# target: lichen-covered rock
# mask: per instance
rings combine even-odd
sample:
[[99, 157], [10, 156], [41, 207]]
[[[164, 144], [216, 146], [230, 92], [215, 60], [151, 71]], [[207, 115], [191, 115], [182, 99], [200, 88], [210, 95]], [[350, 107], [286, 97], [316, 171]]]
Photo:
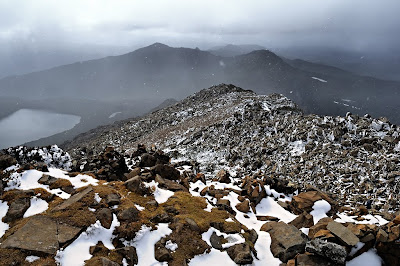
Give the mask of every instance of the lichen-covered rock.
[[317, 239], [315, 239], [308, 242], [307, 243], [305, 249], [308, 252], [318, 255], [322, 256], [330, 260], [339, 265], [344, 265], [345, 261], [346, 261], [347, 253], [345, 247], [342, 246], [335, 243], [329, 242], [323, 240]]

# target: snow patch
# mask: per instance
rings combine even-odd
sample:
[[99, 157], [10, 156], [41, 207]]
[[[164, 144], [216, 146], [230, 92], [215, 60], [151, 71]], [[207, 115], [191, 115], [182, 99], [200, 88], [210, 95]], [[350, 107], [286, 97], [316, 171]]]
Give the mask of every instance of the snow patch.
[[32, 256], [27, 256], [25, 259], [25, 261], [32, 263], [33, 262], [40, 259], [40, 257], [31, 255]]
[[155, 182], [153, 179], [153, 181], [146, 183], [145, 181], [144, 183], [146, 186], [151, 188], [155, 190], [153, 192], [155, 200], [160, 204], [163, 203], [165, 203], [169, 198], [170, 197], [174, 195], [174, 192], [170, 191], [171, 190], [162, 189], [158, 187], [158, 182]]
[[178, 246], [175, 242], [174, 244], [171, 240], [168, 240], [165, 245], [165, 248], [170, 249], [168, 250], [175, 251], [178, 247]]
[[36, 197], [32, 197], [34, 198], [31, 198], [30, 203], [31, 204], [29, 208], [28, 208], [23, 216], [23, 218], [24, 218], [38, 214], [43, 212], [47, 210], [48, 208], [48, 203], [44, 200]]
[[306, 142], [299, 140], [300, 141], [296, 141], [289, 143], [289, 147], [291, 148], [290, 152], [292, 156], [300, 156], [305, 152], [305, 148]]
[[[43, 172], [36, 170], [28, 170], [21, 173], [14, 172], [10, 176], [9, 180], [5, 189], [6, 191], [14, 189], [26, 190], [38, 188], [42, 188], [53, 194], [54, 194], [64, 199], [70, 198], [70, 194], [65, 192], [60, 189], [49, 189], [49, 186], [38, 183], [38, 180], [43, 176]], [[49, 172], [45, 173], [53, 177], [57, 178], [61, 178], [69, 180], [75, 189], [83, 187], [90, 185], [94, 185], [94, 186], [98, 184], [98, 180], [88, 175], [84, 175], [80, 174], [74, 177], [67, 176], [65, 171], [58, 169], [52, 168], [48, 168]]]
[[316, 201], [313, 206], [313, 211], [310, 212], [310, 213], [313, 217], [314, 224], [315, 224], [321, 219], [328, 216], [325, 214], [330, 211], [331, 207], [331, 206], [327, 201], [323, 200], [318, 200], [320, 201]]
[[351, 260], [346, 263], [346, 266], [366, 266], [364, 265], [373, 266], [381, 266], [382, 264], [382, 260], [377, 254], [376, 250], [374, 249], [370, 249], [370, 250]]
[[145, 210], [145, 207], [143, 207], [137, 204], [134, 204], [134, 205], [137, 209], [137, 210], [141, 211]]
[[117, 115], [123, 113], [121, 112], [116, 112], [112, 113], [109, 117], [109, 118], [113, 118]]
[[168, 228], [168, 224], [164, 223], [157, 224], [157, 230], [151, 231], [151, 227], [145, 226], [147, 225], [142, 225], [141, 229], [136, 233], [136, 237], [131, 241], [124, 241], [125, 246], [132, 246], [136, 247], [138, 258], [138, 266], [146, 266], [150, 265], [154, 266], [159, 265], [166, 265], [168, 264], [158, 262], [154, 256], [154, 246], [161, 238], [166, 236], [173, 232]]
[[113, 235], [112, 235], [115, 228], [120, 225], [120, 223], [117, 218], [115, 214], [113, 214], [113, 220], [110, 229], [106, 229], [101, 225], [100, 221], [96, 221], [96, 223], [88, 227], [86, 231], [80, 234], [80, 236], [71, 244], [67, 248], [59, 250], [55, 258], [57, 263], [62, 266], [68, 266], [73, 265], [75, 266], [84, 265], [84, 261], [89, 259], [93, 256], [89, 252], [90, 246], [94, 246], [100, 241], [102, 241], [105, 247], [109, 249], [115, 249], [112, 243]]
[[223, 236], [227, 241], [227, 243], [222, 244], [223, 249], [224, 248], [228, 248], [234, 245], [243, 243], [246, 241], [245, 240], [241, 235], [237, 234], [228, 234], [220, 232], [219, 230], [212, 227], [210, 227], [208, 231], [202, 234], [202, 239], [210, 246], [211, 246], [211, 242], [210, 241], [211, 236], [214, 232], [218, 235], [216, 236]]
[[2, 237], [9, 228], [9, 226], [8, 224], [3, 222], [2, 219], [7, 213], [9, 207], [7, 203], [0, 200], [0, 237]]
[[327, 81], [323, 79], [315, 77], [311, 77], [312, 79], [317, 80], [321, 82], [326, 83]]
[[229, 256], [226, 252], [223, 252], [213, 248], [210, 249], [212, 250], [208, 253], [203, 253], [205, 254], [195, 256], [189, 263], [190, 266], [195, 266], [214, 265], [235, 266], [238, 265], [232, 261]]
[[283, 221], [283, 222], [288, 223], [296, 218], [297, 216], [289, 212], [283, 208], [271, 197], [266, 197], [265, 199], [264, 197], [256, 207], [256, 208], [257, 215], [267, 216], [273, 216], [278, 218]]

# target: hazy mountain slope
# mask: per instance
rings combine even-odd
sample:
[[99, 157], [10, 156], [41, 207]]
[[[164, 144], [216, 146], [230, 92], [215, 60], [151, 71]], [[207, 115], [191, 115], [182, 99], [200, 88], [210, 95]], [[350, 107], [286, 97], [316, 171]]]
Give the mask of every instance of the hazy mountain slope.
[[198, 86], [206, 84], [211, 85], [216, 82], [216, 77], [221, 78], [222, 73], [218, 58], [206, 52], [198, 50], [182, 48], [173, 48], [157, 43], [152, 45], [121, 56], [110, 57], [67, 65], [43, 71], [20, 76], [8, 77], [0, 81], [0, 95], [22, 96], [28, 98], [59, 97], [70, 97], [96, 99], [138, 99], [155, 98], [160, 99], [179, 96], [183, 93], [193, 93]]
[[17, 96], [33, 98], [60, 97], [80, 97], [92, 99], [139, 99], [163, 100], [171, 97], [180, 99], [203, 88], [223, 82], [234, 83], [240, 86], [250, 88], [259, 93], [282, 93], [299, 104], [306, 112], [321, 114], [342, 115], [349, 111], [360, 114], [370, 113], [375, 116], [386, 116], [396, 123], [400, 123], [400, 114], [393, 111], [400, 108], [399, 99], [400, 83], [359, 76], [342, 70], [301, 61], [287, 62], [268, 50], [261, 50], [234, 57], [219, 57], [198, 49], [174, 48], [157, 43], [124, 55], [89, 61], [60, 67], [49, 70], [16, 77], [10, 77], [0, 80], [0, 96]]

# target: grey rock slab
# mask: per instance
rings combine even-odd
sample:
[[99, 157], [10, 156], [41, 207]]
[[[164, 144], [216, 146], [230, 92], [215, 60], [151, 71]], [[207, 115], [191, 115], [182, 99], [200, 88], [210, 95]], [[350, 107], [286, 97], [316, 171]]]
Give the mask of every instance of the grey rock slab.
[[79, 201], [89, 193], [93, 190], [92, 187], [89, 187], [84, 190], [72, 196], [68, 199], [59, 205], [52, 209], [54, 210], [51, 211], [59, 211], [63, 210], [67, 208], [73, 204]]
[[360, 241], [358, 237], [351, 232], [351, 230], [339, 223], [334, 221], [328, 223], [327, 228], [333, 234], [341, 241], [347, 245], [350, 246], [354, 246]]
[[1, 246], [3, 248], [15, 248], [40, 253], [55, 255], [61, 244], [65, 243], [75, 238], [81, 230], [80, 228], [74, 227], [64, 224], [58, 225], [56, 221], [49, 217], [45, 216], [34, 216], [22, 227], [4, 241]]

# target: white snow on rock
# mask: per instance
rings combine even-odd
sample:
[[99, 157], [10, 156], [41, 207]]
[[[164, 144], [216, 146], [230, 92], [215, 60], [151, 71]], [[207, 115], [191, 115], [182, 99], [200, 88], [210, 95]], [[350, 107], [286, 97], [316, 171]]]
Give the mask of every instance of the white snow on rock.
[[358, 224], [373, 224], [384, 225], [390, 222], [388, 221], [380, 216], [381, 215], [371, 215], [371, 214], [360, 216], [365, 219], [360, 221], [353, 219], [357, 217], [358, 216], [349, 216], [344, 213], [339, 213], [336, 215], [340, 218], [336, 218], [335, 221], [341, 223], [346, 223], [346, 222]]
[[370, 250], [351, 260], [346, 263], [346, 266], [367, 266], [365, 265], [372, 266], [381, 266], [382, 264], [382, 260], [377, 254], [375, 249], [370, 249]]
[[170, 191], [171, 190], [162, 189], [158, 187], [158, 182], [155, 182], [154, 180], [150, 182], [142, 182], [147, 186], [145, 187], [150, 187], [153, 191], [153, 192], [155, 199], [159, 204], [164, 203], [172, 196], [174, 195], [174, 192]]
[[137, 204], [134, 204], [134, 205], [137, 209], [137, 210], [141, 211], [145, 210], [145, 207], [143, 207]]
[[9, 228], [9, 226], [8, 224], [3, 222], [2, 219], [7, 213], [9, 207], [7, 203], [0, 200], [0, 237], [2, 237]]
[[190, 260], [189, 265], [192, 266], [217, 265], [232, 266], [236, 266], [237, 264], [232, 261], [229, 256], [226, 252], [223, 252], [213, 248], [212, 247], [210, 253], [205, 253], [194, 257], [194, 258]]
[[282, 263], [279, 259], [274, 257], [270, 249], [271, 241], [271, 239], [269, 233], [262, 231], [258, 231], [258, 237], [257, 241], [254, 246], [257, 252], [257, 255], [258, 259], [254, 258], [253, 263], [253, 265], [258, 266], [262, 266], [267, 265], [274, 266], [274, 265], [278, 266]]
[[[43, 176], [43, 172], [36, 170], [28, 170], [21, 173], [16, 172], [12, 173], [5, 189], [5, 191], [15, 189], [26, 190], [38, 188], [42, 188], [53, 194], [54, 194], [64, 199], [70, 198], [70, 194], [65, 192], [60, 189], [49, 189], [49, 186], [38, 183], [38, 180]], [[61, 178], [69, 180], [75, 189], [83, 187], [90, 185], [98, 185], [98, 180], [88, 175], [82, 175], [80, 174], [74, 177], [67, 176], [65, 171], [59, 169], [53, 168], [48, 168], [49, 172], [45, 173], [56, 178]]]
[[317, 80], [321, 82], [326, 83], [327, 81], [320, 78], [315, 77], [311, 77], [312, 79]]
[[95, 193], [94, 200], [98, 203], [102, 202], [101, 201], [101, 198], [98, 193]]
[[164, 223], [157, 224], [157, 230], [151, 231], [151, 227], [145, 226], [147, 225], [142, 225], [141, 229], [136, 233], [136, 237], [131, 241], [126, 241], [123, 243], [127, 246], [132, 246], [136, 247], [138, 258], [138, 266], [146, 266], [150, 265], [154, 266], [161, 265], [168, 265], [165, 263], [161, 263], [156, 260], [154, 256], [154, 246], [161, 238], [166, 236], [173, 232], [168, 228], [168, 224]]
[[44, 200], [36, 197], [32, 197], [30, 201], [31, 204], [29, 208], [28, 208], [23, 216], [23, 218], [24, 218], [38, 214], [43, 212], [47, 210], [48, 208], [48, 203]]
[[98, 183], [98, 180], [89, 175], [79, 174], [77, 176], [73, 177], [68, 176], [66, 172], [62, 170], [54, 168], [49, 168], [49, 175], [54, 177], [57, 178], [61, 178], [69, 180], [75, 189], [83, 187], [90, 185], [94, 185], [95, 187]]
[[289, 212], [283, 208], [271, 197], [266, 197], [265, 199], [264, 197], [256, 207], [257, 215], [267, 216], [265, 215], [267, 215], [276, 217], [283, 221], [283, 222], [288, 223], [297, 217], [297, 216]]
[[234, 245], [244, 243], [245, 241], [245, 239], [239, 234], [228, 234], [220, 232], [219, 230], [212, 227], [210, 227], [208, 231], [202, 234], [202, 239], [210, 246], [211, 246], [211, 242], [210, 241], [211, 236], [214, 232], [218, 235], [216, 236], [223, 236], [227, 241], [227, 243], [222, 244], [223, 249], [224, 248], [228, 248]]
[[33, 262], [40, 259], [40, 257], [31, 255], [32, 256], [27, 256], [25, 259], [25, 261], [32, 263]]
[[168, 250], [175, 251], [178, 247], [178, 246], [175, 242], [174, 244], [171, 240], [168, 240], [165, 245], [165, 248], [170, 249]]
[[321, 219], [328, 216], [325, 214], [330, 211], [331, 207], [331, 206], [327, 201], [323, 200], [318, 200], [320, 201], [316, 201], [313, 206], [313, 211], [310, 212], [310, 213], [313, 217], [314, 224], [315, 224]]
[[350, 256], [354, 256], [356, 253], [357, 252], [363, 247], [365, 246], [365, 243], [361, 242], [359, 242], [355, 245], [357, 246], [352, 247], [352, 248], [349, 254]]
[[290, 150], [291, 148], [290, 152], [292, 156], [300, 156], [305, 152], [305, 148], [306, 142], [299, 140], [300, 141], [296, 141], [289, 143]]
[[121, 224], [114, 213], [113, 215], [113, 220], [110, 229], [107, 229], [102, 226], [101, 225], [100, 221], [96, 221], [96, 223], [88, 227], [86, 231], [80, 234], [80, 235], [76, 240], [63, 250], [62, 249], [58, 251], [55, 259], [58, 264], [62, 266], [77, 266], [84, 265], [84, 261], [89, 259], [93, 256], [89, 252], [90, 246], [94, 246], [101, 240], [106, 248], [110, 249], [114, 249], [112, 242], [114, 229]]

